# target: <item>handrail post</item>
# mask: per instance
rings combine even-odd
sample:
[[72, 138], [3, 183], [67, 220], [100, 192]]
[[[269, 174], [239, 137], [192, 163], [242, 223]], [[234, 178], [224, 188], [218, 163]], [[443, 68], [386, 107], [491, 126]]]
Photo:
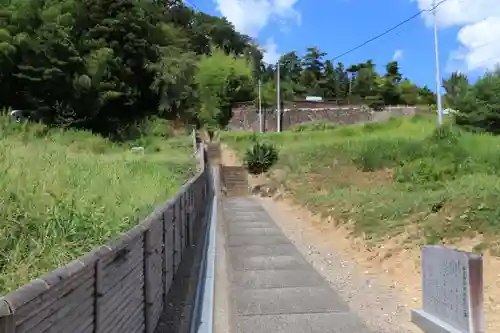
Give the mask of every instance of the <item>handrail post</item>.
[[152, 267], [151, 257], [152, 255], [152, 239], [151, 241], [152, 233], [148, 228], [143, 235], [143, 266], [144, 292], [143, 290], [144, 298], [144, 313], [145, 333], [150, 333], [155, 329], [152, 326], [151, 317], [152, 313], [151, 312], [153, 304], [154, 299], [154, 295], [152, 293], [152, 275], [151, 277]]

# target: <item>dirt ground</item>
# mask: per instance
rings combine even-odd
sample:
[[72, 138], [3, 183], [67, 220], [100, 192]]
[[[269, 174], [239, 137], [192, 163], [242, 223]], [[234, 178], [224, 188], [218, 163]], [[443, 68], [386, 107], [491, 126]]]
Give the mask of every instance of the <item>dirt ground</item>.
[[[339, 255], [347, 261], [352, 263], [356, 266], [356, 270], [361, 270], [366, 280], [378, 285], [377, 298], [394, 298], [384, 303], [385, 307], [381, 309], [374, 303], [366, 309], [368, 317], [383, 316], [388, 321], [401, 325], [403, 329], [413, 331], [416, 327], [408, 325], [410, 309], [421, 307], [420, 249], [402, 245], [402, 239], [394, 238], [375, 248], [369, 248], [361, 238], [354, 238], [346, 227], [336, 226], [331, 219], [322, 219], [305, 209], [293, 203], [291, 199], [282, 194], [280, 200], [260, 199], [271, 214], [287, 214], [296, 218], [288, 218], [286, 224], [278, 223], [287, 236], [305, 246], [309, 249], [306, 254], [314, 261], [314, 256], [319, 257], [314, 264], [321, 273], [329, 266], [320, 264], [331, 261], [327, 258], [333, 253]], [[486, 332], [500, 332], [500, 258], [485, 253], [483, 260], [484, 278], [484, 292], [485, 326]], [[224, 165], [241, 165], [240, 161], [234, 151], [223, 145], [223, 151], [222, 160]], [[453, 246], [462, 250], [471, 251], [473, 246], [476, 242], [465, 240]], [[262, 184], [266, 182], [266, 178], [249, 176], [249, 185]], [[364, 306], [355, 302], [350, 300], [351, 306]], [[348, 298], [352, 298], [352, 288], [348, 288], [349, 292]]]

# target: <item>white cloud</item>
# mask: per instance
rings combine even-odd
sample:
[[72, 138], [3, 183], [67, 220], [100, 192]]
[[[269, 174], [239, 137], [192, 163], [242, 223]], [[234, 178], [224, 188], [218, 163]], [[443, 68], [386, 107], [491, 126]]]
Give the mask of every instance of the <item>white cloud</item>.
[[492, 68], [500, 62], [500, 16], [494, 16], [476, 23], [465, 26], [460, 31], [457, 38], [462, 46], [459, 50], [455, 51], [454, 57], [462, 61], [468, 70], [482, 70]]
[[[449, 0], [441, 4], [436, 11], [436, 22], [440, 28], [454, 27], [461, 27], [456, 39], [459, 43], [459, 47], [451, 53], [448, 66], [450, 70], [459, 70], [468, 71], [492, 69], [500, 60], [500, 36], [498, 33], [500, 30], [500, 0]], [[425, 9], [432, 8], [433, 0], [416, 0], [420, 9]], [[425, 13], [424, 18], [427, 25], [431, 26], [433, 21], [433, 15], [430, 13]]]
[[274, 40], [275, 39], [269, 38], [266, 42], [262, 49], [264, 54], [263, 60], [265, 63], [272, 64], [276, 63], [279, 59], [280, 55], [277, 51], [277, 46]]
[[[438, 25], [441, 27], [460, 26], [480, 21], [492, 16], [496, 16], [500, 15], [500, 2], [497, 0], [447, 0], [437, 7], [436, 14]], [[417, 0], [419, 8], [423, 10], [432, 8], [434, 0]], [[423, 15], [428, 26], [432, 25], [433, 20], [433, 16], [431, 12], [428, 12]], [[436, 4], [440, 2], [440, 0], [435, 0]]]
[[393, 56], [393, 61], [397, 61], [401, 59], [403, 57], [404, 51], [400, 49], [399, 49], [397, 50], [396, 50]]
[[213, 0], [217, 5], [218, 11], [232, 23], [239, 32], [249, 35], [252, 37], [257, 37], [260, 31], [272, 20], [276, 20], [284, 25], [292, 20], [299, 24], [301, 19], [300, 14], [294, 7], [298, 0]]

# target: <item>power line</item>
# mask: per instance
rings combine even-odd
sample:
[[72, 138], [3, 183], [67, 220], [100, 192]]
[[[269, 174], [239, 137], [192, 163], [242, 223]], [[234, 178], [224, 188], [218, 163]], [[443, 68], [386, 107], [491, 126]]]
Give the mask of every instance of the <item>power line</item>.
[[410, 17], [383, 32], [355, 47], [333, 58], [332, 60], [336, 60], [363, 47], [368, 44], [388, 34], [407, 23], [413, 20], [421, 15], [426, 12], [431, 12], [438, 8], [439, 6], [448, 1], [449, 0], [442, 0], [432, 7], [428, 9], [423, 9], [418, 12]]

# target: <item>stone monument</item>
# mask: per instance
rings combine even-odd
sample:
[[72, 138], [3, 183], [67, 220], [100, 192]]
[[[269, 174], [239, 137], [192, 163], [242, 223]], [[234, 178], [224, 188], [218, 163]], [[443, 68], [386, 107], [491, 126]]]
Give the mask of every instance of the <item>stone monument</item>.
[[413, 323], [426, 333], [484, 333], [483, 300], [483, 277], [482, 256], [478, 254], [459, 251], [439, 246], [424, 246], [421, 253], [422, 277], [422, 309], [412, 310], [411, 318]]

